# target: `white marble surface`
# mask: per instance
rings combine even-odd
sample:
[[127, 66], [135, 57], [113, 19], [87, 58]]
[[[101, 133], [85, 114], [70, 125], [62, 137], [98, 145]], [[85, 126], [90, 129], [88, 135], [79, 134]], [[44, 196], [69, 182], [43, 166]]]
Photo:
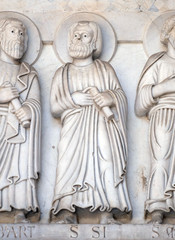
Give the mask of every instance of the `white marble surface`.
[[1, 11], [16, 11], [25, 15], [32, 19], [35, 23], [40, 31], [42, 40], [44, 44], [40, 57], [34, 65], [38, 73], [41, 87], [42, 107], [42, 146], [41, 173], [38, 188], [39, 203], [41, 210], [41, 223], [47, 223], [53, 195], [56, 174], [57, 154], [57, 144], [59, 140], [60, 122], [52, 118], [49, 107], [49, 97], [52, 78], [57, 68], [62, 64], [55, 54], [53, 47], [54, 34], [58, 26], [64, 19], [77, 11], [87, 11], [97, 13], [108, 20], [112, 25], [117, 35], [119, 42], [116, 53], [111, 62], [119, 78], [121, 84], [127, 96], [129, 109], [128, 116], [128, 137], [129, 155], [127, 169], [128, 188], [133, 210], [133, 218], [129, 223], [139, 224], [145, 223], [144, 216], [144, 202], [146, 198], [147, 190], [147, 183], [149, 174], [150, 162], [148, 144], [148, 122], [144, 119], [137, 118], [134, 113], [134, 105], [136, 89], [140, 74], [147, 59], [142, 42], [146, 27], [150, 20], [160, 15], [163, 11], [175, 9], [175, 4], [174, 0], [157, 0], [155, 4], [159, 11], [154, 11], [150, 8], [153, 1], [115, 0], [102, 0], [98, 1], [86, 0], [82, 1], [72, 0], [12, 0], [10, 1], [0, 0]]
[[36, 24], [40, 30], [43, 41], [48, 43], [53, 40], [56, 27], [61, 23], [63, 19], [70, 16], [70, 14], [77, 12], [93, 12], [101, 15], [107, 18], [116, 30], [117, 32], [118, 40], [123, 41], [138, 41], [142, 40], [145, 26], [150, 19], [153, 19], [161, 14], [161, 12], [171, 10], [175, 7], [175, 2], [172, 0], [167, 0], [166, 3], [162, 0], [157, 0], [155, 4], [156, 10], [151, 7], [153, 0], [126, 0], [128, 1], [120, 0], [99, 0], [101, 1], [93, 0], [49, 0], [32, 0], [34, 1], [26, 0], [13, 0], [9, 2], [2, 0], [0, 1], [1, 11], [16, 11], [24, 14], [32, 19]]

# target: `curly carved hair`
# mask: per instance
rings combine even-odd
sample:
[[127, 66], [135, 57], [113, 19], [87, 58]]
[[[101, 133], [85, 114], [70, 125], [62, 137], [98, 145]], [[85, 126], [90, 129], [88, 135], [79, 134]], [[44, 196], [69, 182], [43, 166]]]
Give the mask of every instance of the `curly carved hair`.
[[163, 25], [162, 29], [161, 30], [160, 40], [163, 44], [167, 45], [169, 37], [169, 34], [175, 26], [175, 16], [172, 17], [167, 19]]

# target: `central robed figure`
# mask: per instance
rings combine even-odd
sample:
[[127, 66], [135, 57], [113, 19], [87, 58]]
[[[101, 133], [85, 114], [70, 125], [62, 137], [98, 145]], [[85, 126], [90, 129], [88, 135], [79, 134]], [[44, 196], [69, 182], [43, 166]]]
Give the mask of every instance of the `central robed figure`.
[[62, 127], [58, 150], [59, 152], [55, 188], [55, 192], [52, 207], [52, 214], [56, 216], [58, 223], [77, 223], [76, 209], [79, 208], [83, 209], [88, 208], [90, 212], [100, 211], [100, 224], [118, 223], [113, 217], [113, 208], [125, 212], [130, 212], [131, 208], [125, 179], [126, 169], [127, 148], [126, 133], [127, 100], [114, 71], [110, 64], [97, 59], [101, 53], [102, 45], [102, 38], [99, 26], [93, 22], [77, 22], [71, 27], [69, 33], [69, 42], [68, 46], [69, 54], [73, 58], [73, 63], [68, 63], [58, 69], [53, 79], [51, 90], [51, 110], [52, 114], [56, 119], [61, 117]]

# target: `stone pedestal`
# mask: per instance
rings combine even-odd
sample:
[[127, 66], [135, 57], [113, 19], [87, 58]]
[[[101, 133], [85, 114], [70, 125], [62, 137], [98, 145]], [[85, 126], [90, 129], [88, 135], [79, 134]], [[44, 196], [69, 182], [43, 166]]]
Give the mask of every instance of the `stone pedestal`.
[[88, 240], [92, 239], [115, 240], [148, 240], [155, 239], [164, 240], [175, 239], [175, 225], [151, 225], [145, 224], [141, 225], [135, 224], [136, 225], [131, 224], [121, 225], [95, 225], [89, 224], [69, 225], [47, 224], [27, 224], [23, 225], [17, 224], [13, 225], [7, 224], [0, 224], [0, 239], [7, 240], [21, 239], [23, 240], [27, 239], [36, 240], [40, 239], [41, 240], [58, 240], [56, 239], [64, 240], [71, 239]]

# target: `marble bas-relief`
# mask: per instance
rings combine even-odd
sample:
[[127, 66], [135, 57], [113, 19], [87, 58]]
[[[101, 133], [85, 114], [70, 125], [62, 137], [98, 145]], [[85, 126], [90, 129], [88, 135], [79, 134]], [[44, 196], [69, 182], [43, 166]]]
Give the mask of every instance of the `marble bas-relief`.
[[38, 212], [39, 208], [37, 199], [36, 188], [36, 182], [38, 178], [40, 153], [40, 119], [41, 115], [40, 110], [40, 93], [38, 80], [36, 70], [24, 62], [20, 62], [27, 48], [27, 31], [24, 25], [20, 20], [12, 18], [7, 18], [0, 21], [0, 90], [0, 212], [14, 212], [14, 223], [25, 222], [29, 222], [28, 216]]
[[161, 223], [163, 222], [163, 217], [165, 212], [170, 212], [170, 210], [175, 210], [175, 153], [174, 149], [175, 131], [175, 15], [164, 22], [164, 24], [161, 33], [161, 42], [167, 46], [167, 52], [160, 52], [153, 55], [149, 58], [142, 72], [140, 81], [138, 85], [135, 107], [136, 115], [140, 117], [145, 116], [149, 119], [149, 138], [152, 164], [148, 192], [148, 196], [145, 205], [145, 210], [151, 214], [152, 222]]
[[100, 55], [102, 47], [102, 40], [100, 28], [96, 23], [87, 21], [73, 24], [69, 32], [69, 39], [68, 48], [69, 54], [73, 59], [72, 63], [68, 63], [58, 69], [56, 72], [52, 83], [50, 101], [52, 115], [56, 118], [61, 118], [62, 127], [58, 151], [58, 158], [54, 197], [51, 211], [52, 221], [59, 223], [78, 223], [77, 212], [77, 208], [87, 209], [91, 212], [99, 211], [100, 215], [99, 223], [103, 224], [118, 223], [113, 214], [115, 209], [127, 213], [131, 211], [131, 207], [126, 184], [126, 164], [127, 152], [126, 129], [127, 105], [127, 100], [114, 71], [110, 64], [97, 59]]

